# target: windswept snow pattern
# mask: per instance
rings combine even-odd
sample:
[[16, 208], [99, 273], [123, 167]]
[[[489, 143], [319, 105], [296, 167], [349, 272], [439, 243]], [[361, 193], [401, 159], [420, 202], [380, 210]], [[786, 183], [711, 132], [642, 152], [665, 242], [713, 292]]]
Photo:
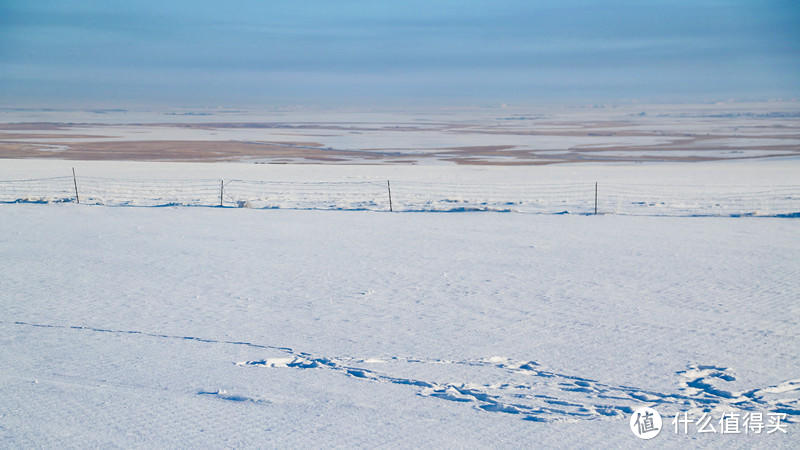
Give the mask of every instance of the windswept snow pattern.
[[800, 425], [800, 376], [797, 353], [799, 248], [794, 221], [774, 218], [754, 219], [506, 214], [383, 214], [359, 212], [184, 208], [113, 208], [0, 204], [0, 301], [4, 313], [0, 324], [0, 447], [305, 447], [310, 446], [513, 447], [532, 441], [544, 447], [637, 447], [640, 443], [628, 429], [629, 412], [644, 405], [656, 408], [668, 422], [678, 414], [721, 416], [725, 412], [784, 414], [788, 432], [757, 436], [685, 435], [666, 430], [656, 439], [665, 446], [794, 448]]
[[[787, 414], [786, 421], [800, 423], [800, 378], [788, 380], [779, 384], [739, 392], [726, 389], [725, 383], [736, 380], [733, 370], [729, 368], [696, 364], [676, 373], [676, 392], [660, 392], [645, 388], [607, 383], [549, 369], [534, 360], [521, 361], [499, 356], [466, 360], [450, 360], [395, 356], [381, 359], [340, 356], [322, 356], [286, 347], [241, 341], [226, 341], [190, 336], [171, 335], [131, 330], [121, 330], [84, 326], [66, 326], [15, 321], [14, 325], [41, 328], [51, 328], [90, 332], [145, 336], [210, 344], [234, 345], [281, 352], [286, 356], [234, 362], [236, 366], [246, 368], [330, 370], [357, 381], [406, 385], [420, 396], [461, 403], [485, 412], [509, 414], [533, 422], [554, 422], [624, 417], [640, 406], [657, 406], [666, 415], [687, 411], [694, 414], [739, 411], [757, 411]], [[265, 403], [270, 401], [220, 389], [200, 389], [196, 394], [234, 402]], [[447, 373], [449, 366], [459, 366], [475, 379], [446, 381], [428, 376], [393, 375], [393, 370], [405, 374], [433, 372]]]
[[595, 214], [690, 216], [745, 216], [800, 217], [800, 185], [687, 185], [594, 183], [528, 184], [476, 184], [386, 180], [305, 182], [295, 181], [262, 181], [235, 179], [121, 179], [97, 177], [60, 177], [0, 181], [0, 203], [40, 203], [79, 202], [84, 204], [115, 206], [183, 206], [240, 207], [263, 209], [353, 210], [423, 212], [456, 212], [483, 211], [558, 214]]

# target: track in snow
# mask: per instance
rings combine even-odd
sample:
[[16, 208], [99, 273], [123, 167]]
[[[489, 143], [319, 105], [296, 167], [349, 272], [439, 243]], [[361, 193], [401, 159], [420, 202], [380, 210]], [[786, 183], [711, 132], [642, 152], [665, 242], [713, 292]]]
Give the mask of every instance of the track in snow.
[[[404, 385], [416, 390], [416, 395], [470, 405], [482, 411], [520, 416], [523, 420], [542, 422], [574, 421], [626, 416], [639, 406], [656, 404], [666, 416], [686, 410], [693, 414], [739, 410], [787, 414], [787, 422], [800, 422], [800, 378], [769, 386], [754, 388], [744, 391], [733, 391], [725, 388], [725, 383], [735, 381], [734, 371], [730, 368], [696, 364], [676, 373], [678, 392], [671, 393], [609, 383], [550, 370], [535, 361], [519, 361], [497, 356], [482, 359], [462, 360], [428, 359], [396, 356], [382, 359], [320, 356], [286, 347], [240, 341], [208, 339], [199, 337], [161, 334], [134, 330], [118, 330], [96, 327], [55, 325], [16, 321], [11, 323], [20, 326], [65, 329], [77, 331], [134, 335], [189, 341], [207, 344], [239, 345], [266, 350], [276, 350], [286, 355], [282, 357], [233, 362], [243, 368], [291, 369], [298, 370], [331, 370], [358, 381]], [[263, 399], [217, 389], [200, 389], [196, 394], [227, 401], [253, 403], [270, 403]], [[495, 382], [447, 381], [424, 375], [431, 368], [445, 370], [439, 377], [449, 376], [447, 366], [459, 366], [458, 376], [491, 379]], [[421, 376], [397, 376], [394, 372], [421, 372]]]

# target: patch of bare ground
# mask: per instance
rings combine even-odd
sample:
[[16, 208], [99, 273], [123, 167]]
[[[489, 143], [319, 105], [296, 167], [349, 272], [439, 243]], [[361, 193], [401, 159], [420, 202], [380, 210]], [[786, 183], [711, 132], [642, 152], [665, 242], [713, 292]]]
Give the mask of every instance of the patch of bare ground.
[[32, 133], [16, 133], [0, 132], [0, 140], [9, 140], [32, 139], [62, 139], [66, 138], [73, 139], [94, 139], [111, 138], [111, 136], [97, 135], [66, 134], [54, 134]]
[[40, 131], [43, 130], [67, 130], [73, 125], [61, 123], [37, 122], [25, 122], [23, 123], [0, 123], [0, 130], [13, 130], [17, 131], [28, 130]]
[[518, 160], [514, 161], [504, 160], [493, 160], [466, 158], [444, 158], [441, 160], [452, 162], [461, 165], [475, 165], [508, 166], [534, 166], [555, 164], [571, 162], [567, 160]]
[[332, 150], [283, 143], [279, 144], [235, 141], [110, 141], [106, 142], [71, 143], [51, 143], [55, 145], [63, 145], [67, 149], [57, 152], [43, 150], [34, 144], [6, 142], [0, 143], [0, 158], [47, 158], [81, 160], [123, 160], [146, 161], [228, 161], [267, 158], [301, 158], [318, 161], [345, 161], [352, 158], [370, 158], [370, 155], [359, 152]]
[[[538, 165], [574, 162], [672, 161], [680, 162], [765, 158], [800, 154], [800, 131], [786, 134], [772, 134], [755, 134], [719, 132], [711, 133], [652, 130], [642, 129], [641, 124], [625, 121], [537, 122], [534, 126], [521, 129], [489, 125], [439, 124], [422, 128], [408, 124], [385, 125], [356, 123], [347, 124], [316, 122], [291, 124], [285, 123], [185, 123], [127, 124], [126, 127], [169, 127], [207, 129], [267, 128], [277, 130], [292, 140], [286, 142], [229, 140], [225, 141], [191, 140], [156, 140], [138, 141], [114, 140], [87, 142], [73, 142], [82, 139], [102, 139], [108, 137], [88, 134], [69, 134], [71, 130], [84, 131], [90, 124], [93, 130], [103, 130], [106, 124], [26, 123], [0, 124], [0, 143], [0, 158], [37, 158], [83, 160], [194, 161], [250, 161], [266, 163], [293, 163], [312, 162], [384, 164], [414, 164], [426, 161], [445, 161], [469, 165]], [[315, 130], [331, 130], [334, 136], [350, 133], [414, 132], [435, 130], [443, 134], [477, 134], [502, 136], [531, 135], [554, 137], [595, 137], [592, 144], [547, 148], [533, 148], [517, 145], [474, 145], [430, 148], [367, 148], [340, 150], [307, 139], [327, 135]], [[658, 137], [655, 143], [604, 144], [603, 136]], [[40, 132], [53, 130], [64, 131], [52, 134]], [[640, 129], [614, 129], [636, 126]]]
[[350, 124], [322, 123], [318, 122], [298, 123], [274, 122], [205, 122], [201, 123], [152, 123], [134, 124], [139, 126], [156, 127], [168, 127], [209, 130], [230, 129], [274, 129], [297, 130], [324, 130], [347, 131], [361, 131], [368, 132], [385, 130], [386, 131], [420, 131], [424, 129], [422, 127], [410, 125], [384, 125], [364, 126], [371, 124], [348, 123]]

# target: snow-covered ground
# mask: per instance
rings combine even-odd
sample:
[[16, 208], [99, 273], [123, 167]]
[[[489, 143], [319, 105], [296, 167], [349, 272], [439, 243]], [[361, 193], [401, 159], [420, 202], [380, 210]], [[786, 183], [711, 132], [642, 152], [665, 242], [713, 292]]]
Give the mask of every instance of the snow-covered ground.
[[[405, 211], [493, 211], [559, 214], [590, 214], [595, 212], [595, 197], [599, 214], [697, 216], [764, 216], [791, 217], [800, 215], [800, 185], [796, 177], [800, 158], [780, 160], [707, 162], [700, 164], [673, 163], [653, 164], [620, 163], [616, 164], [574, 164], [545, 167], [475, 167], [350, 165], [263, 165], [236, 163], [155, 163], [138, 162], [6, 160], [0, 170], [0, 202], [70, 202], [76, 200], [76, 187], [82, 203], [115, 206], [215, 206], [284, 209], [384, 210]], [[72, 177], [72, 167], [77, 167], [77, 180]], [[388, 194], [391, 181], [391, 206]]]
[[[117, 208], [69, 203], [0, 204], [0, 447], [345, 447], [521, 447], [639, 447], [643, 443], [628, 429], [631, 410], [652, 405], [664, 416], [664, 430], [651, 444], [671, 447], [796, 448], [800, 431], [800, 243], [797, 219], [758, 217], [691, 217], [469, 213], [446, 214], [364, 211], [225, 208]], [[687, 164], [624, 164], [529, 167], [342, 166], [43, 161], [2, 161], [0, 179], [63, 176], [75, 165], [79, 176], [134, 180], [246, 179], [279, 182], [380, 182], [388, 178], [410, 185], [564, 184], [597, 181], [602, 185], [685, 186], [685, 193], [728, 193], [768, 186], [795, 190], [797, 159]], [[726, 413], [785, 414], [786, 433], [720, 434], [719, 419]], [[717, 433], [675, 433], [671, 420], [680, 411], [699, 419], [707, 412]]]
[[[123, 446], [195, 447], [200, 446], [501, 446], [640, 446], [627, 426], [630, 408], [651, 404], [668, 416], [684, 410], [700, 416], [704, 407], [718, 418], [725, 409], [787, 412], [797, 420], [800, 370], [798, 337], [800, 249], [795, 219], [516, 215], [512, 214], [400, 214], [335, 211], [277, 211], [200, 208], [115, 208], [64, 204], [0, 206], [0, 304], [4, 312], [0, 328], [0, 447]], [[768, 435], [674, 434], [668, 418], [657, 442], [673, 446], [796, 447], [799, 426]]]

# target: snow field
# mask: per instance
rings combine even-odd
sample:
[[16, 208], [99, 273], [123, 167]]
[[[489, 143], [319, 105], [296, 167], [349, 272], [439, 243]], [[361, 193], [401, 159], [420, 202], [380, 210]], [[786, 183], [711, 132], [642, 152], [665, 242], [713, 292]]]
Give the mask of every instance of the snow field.
[[[0, 345], [0, 442], [5, 446], [421, 446], [640, 446], [626, 424], [630, 408], [651, 404], [663, 413], [738, 410], [787, 411], [794, 422], [798, 408], [798, 292], [800, 245], [794, 220], [763, 218], [702, 218], [496, 214], [387, 214], [364, 211], [301, 211], [201, 208], [111, 208], [60, 203], [56, 205], [0, 205], [1, 301]], [[798, 425], [790, 423], [788, 433], [759, 436], [676, 435], [666, 430], [657, 439], [665, 446], [740, 447], [794, 447]]]

